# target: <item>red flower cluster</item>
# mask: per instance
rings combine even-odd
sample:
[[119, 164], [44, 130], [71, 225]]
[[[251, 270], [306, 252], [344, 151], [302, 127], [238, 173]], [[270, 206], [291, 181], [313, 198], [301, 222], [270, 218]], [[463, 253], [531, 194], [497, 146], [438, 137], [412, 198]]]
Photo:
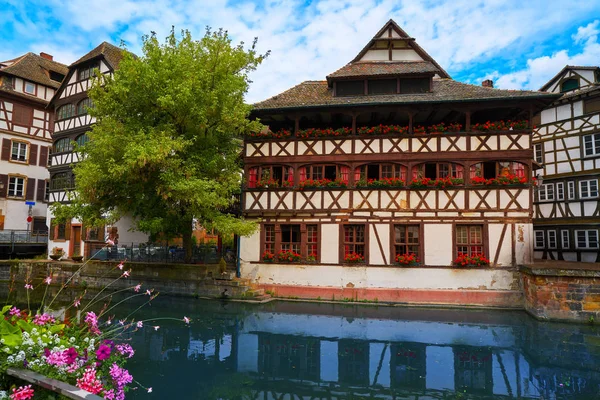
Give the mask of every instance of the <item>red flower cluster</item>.
[[443, 123], [437, 124], [435, 124], [428, 127], [428, 132], [430, 133], [451, 132], [457, 132], [461, 131], [462, 127], [463, 126], [459, 123], [450, 123], [446, 125], [446, 124], [442, 122]]
[[374, 179], [362, 180], [356, 182], [356, 186], [359, 187], [401, 187], [405, 186], [405, 181], [399, 178], [383, 178], [378, 180]]
[[415, 134], [425, 134], [426, 132], [426, 128], [422, 126], [417, 126], [413, 128], [414, 135]]
[[482, 254], [474, 254], [470, 256], [462, 253], [459, 253], [457, 258], [453, 261], [454, 265], [459, 266], [465, 266], [469, 265], [480, 266], [485, 266], [489, 265], [490, 261]]
[[273, 138], [282, 139], [287, 138], [291, 136], [291, 131], [284, 129], [282, 129], [276, 132], [269, 131], [263, 132], [264, 131], [258, 132], [251, 132], [246, 135], [247, 137], [252, 138]]
[[501, 176], [491, 179], [487, 179], [480, 177], [475, 177], [471, 178], [471, 182], [475, 185], [510, 185], [527, 184], [528, 180], [527, 177], [519, 177], [513, 174], [508, 174], [510, 175]]
[[318, 256], [317, 253], [311, 252], [313, 253], [308, 254], [307, 259], [307, 261], [313, 262], [316, 261]]
[[357, 133], [360, 135], [377, 135], [400, 134], [404, 134], [408, 133], [408, 126], [392, 125], [376, 125], [378, 126], [370, 127], [365, 126], [357, 128]]
[[272, 253], [268, 251], [265, 251], [262, 255], [262, 259], [265, 261], [273, 261], [275, 257], [276, 256]]
[[277, 257], [280, 262], [289, 262], [287, 263], [295, 262], [299, 262], [301, 259], [301, 255], [291, 250], [283, 250], [278, 253]]
[[417, 266], [420, 261], [418, 257], [413, 253], [406, 253], [404, 254], [397, 254], [395, 258], [396, 262], [404, 266]]
[[339, 178], [332, 180], [324, 178], [322, 179], [307, 179], [299, 183], [299, 189], [310, 188], [314, 188], [335, 187], [346, 187], [349, 181]]
[[358, 253], [352, 252], [351, 253], [347, 253], [344, 258], [345, 262], [352, 263], [359, 263], [364, 261], [364, 256]]
[[518, 130], [528, 129], [529, 124], [527, 120], [514, 121], [510, 120], [506, 121], [488, 121], [484, 123], [479, 123], [472, 125], [472, 130], [475, 131], [485, 132], [490, 131], [499, 131]]
[[332, 137], [345, 136], [352, 134], [352, 129], [345, 127], [337, 129], [327, 128], [323, 129], [317, 128], [311, 128], [303, 130], [299, 130], [297, 133], [297, 137], [302, 138]]
[[259, 188], [275, 188], [279, 187], [279, 182], [272, 178], [268, 178], [270, 179], [262, 179], [256, 182], [256, 187]]
[[464, 184], [464, 180], [460, 178], [438, 178], [434, 180], [427, 178], [421, 178], [419, 179], [414, 179], [410, 182], [409, 187], [418, 189], [421, 188], [433, 187], [444, 188], [456, 186]]

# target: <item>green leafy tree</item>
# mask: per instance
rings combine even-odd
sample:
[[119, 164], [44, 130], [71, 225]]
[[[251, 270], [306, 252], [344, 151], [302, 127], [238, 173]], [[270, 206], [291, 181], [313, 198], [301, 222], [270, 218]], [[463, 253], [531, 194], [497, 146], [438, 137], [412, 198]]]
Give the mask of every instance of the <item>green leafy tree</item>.
[[97, 121], [89, 133], [90, 141], [77, 150], [82, 152], [84, 160], [75, 165], [76, 185], [72, 203], [67, 205], [54, 204], [54, 213], [59, 220], [74, 217], [82, 219], [87, 225], [98, 226], [115, 221], [126, 214], [132, 216], [138, 230], [154, 235], [159, 234], [169, 237], [182, 236], [187, 260], [191, 257], [191, 239], [194, 220], [209, 230], [215, 228], [222, 234], [248, 235], [255, 231], [256, 224], [227, 212], [234, 203], [235, 194], [240, 191], [241, 171], [239, 154], [241, 150], [240, 134], [261, 129], [259, 122], [247, 120], [251, 107], [243, 102], [250, 83], [248, 74], [254, 70], [268, 54], [260, 55], [255, 51], [256, 39], [248, 50], [242, 44], [234, 45], [225, 30], [212, 31], [208, 28], [203, 38], [195, 42], [187, 30], [179, 37], [172, 31], [163, 45], [153, 35], [143, 37], [143, 56], [138, 57], [126, 52], [113, 76], [97, 75], [89, 94], [95, 106], [88, 111]]

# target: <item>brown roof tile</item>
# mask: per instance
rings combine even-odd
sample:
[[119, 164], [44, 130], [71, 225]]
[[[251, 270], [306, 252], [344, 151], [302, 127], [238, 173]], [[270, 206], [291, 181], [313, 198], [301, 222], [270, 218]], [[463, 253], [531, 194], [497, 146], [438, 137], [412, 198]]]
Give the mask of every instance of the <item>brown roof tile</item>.
[[8, 74], [32, 81], [50, 87], [57, 88], [60, 86], [60, 82], [50, 79], [50, 71], [58, 73], [64, 76], [67, 74], [68, 70], [67, 66], [61, 63], [47, 59], [33, 53], [27, 53], [24, 55], [12, 60], [0, 62], [0, 72]]
[[371, 105], [394, 104], [409, 104], [478, 101], [510, 99], [558, 98], [559, 95], [534, 91], [508, 90], [496, 89], [462, 83], [449, 79], [433, 79], [433, 91], [429, 93], [407, 94], [373, 95], [334, 97], [326, 81], [306, 81], [280, 94], [263, 101], [254, 104], [255, 110], [290, 109], [298, 108]]
[[400, 62], [390, 61], [384, 62], [379, 61], [377, 62], [360, 62], [350, 63], [327, 76], [328, 82], [330, 78], [369, 76], [377, 76], [426, 73], [437, 73], [441, 71], [432, 63], [428, 61], [406, 61]]
[[115, 70], [123, 57], [124, 50], [107, 42], [103, 42], [92, 50], [70, 65], [69, 67], [73, 67], [95, 58], [102, 55], [110, 65]]

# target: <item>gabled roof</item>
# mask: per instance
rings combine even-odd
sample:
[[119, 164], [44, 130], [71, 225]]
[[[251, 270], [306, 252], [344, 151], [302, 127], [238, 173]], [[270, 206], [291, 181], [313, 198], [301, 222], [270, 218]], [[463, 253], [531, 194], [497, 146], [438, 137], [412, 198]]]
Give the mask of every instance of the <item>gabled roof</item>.
[[567, 71], [572, 70], [600, 70], [600, 67], [592, 66], [573, 66], [567, 65], [559, 72], [543, 86], [538, 90], [543, 91], [545, 91], [554, 83], [564, 75]]
[[50, 71], [54, 72], [64, 76], [68, 73], [68, 69], [66, 65], [40, 56], [30, 52], [11, 60], [0, 62], [0, 72], [18, 77], [47, 86], [55, 89], [59, 87], [61, 82], [50, 79]]
[[328, 85], [326, 81], [306, 81], [280, 94], [253, 105], [256, 111], [306, 108], [381, 105], [423, 104], [432, 103], [444, 103], [476, 101], [511, 100], [521, 100], [546, 99], [548, 103], [560, 97], [561, 95], [534, 91], [514, 90], [503, 90], [462, 83], [446, 78], [439, 79], [433, 78], [433, 92], [412, 94], [363, 95], [355, 96], [333, 96], [333, 91]]
[[[450, 78], [450, 76], [425, 50], [416, 43], [415, 39], [411, 37], [394, 21], [390, 19], [375, 35], [350, 63], [331, 74], [327, 76], [327, 81], [331, 85], [331, 80], [342, 77], [344, 78], [375, 75], [375, 76], [386, 75], [396, 75], [422, 73], [427, 73], [436, 74], [442, 78]], [[363, 60], [363, 58], [376, 42], [381, 41], [389, 41], [392, 40], [402, 41], [406, 43], [407, 48], [417, 53], [421, 60]]]
[[92, 50], [70, 65], [69, 68], [72, 68], [76, 66], [99, 57], [103, 56], [113, 70], [117, 68], [120, 62], [123, 57], [124, 50], [107, 42], [103, 42]]

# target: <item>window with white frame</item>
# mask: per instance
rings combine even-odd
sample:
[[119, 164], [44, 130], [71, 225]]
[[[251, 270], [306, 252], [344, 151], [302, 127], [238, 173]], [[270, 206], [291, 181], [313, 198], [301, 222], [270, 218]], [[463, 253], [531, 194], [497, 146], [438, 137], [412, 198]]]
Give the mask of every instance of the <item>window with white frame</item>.
[[591, 180], [580, 181], [579, 183], [580, 187], [579, 186], [580, 192], [580, 198], [584, 199], [587, 198], [591, 198], [598, 197], [598, 180], [596, 179]]
[[561, 230], [561, 244], [563, 249], [568, 249], [570, 246], [569, 231], [567, 230]]
[[594, 133], [596, 134], [587, 135], [583, 137], [584, 143], [584, 152], [585, 156], [591, 156], [600, 155], [600, 133]]
[[554, 200], [554, 184], [552, 183], [548, 183], [540, 186], [538, 190], [538, 197], [539, 201], [550, 201]]
[[548, 230], [547, 233], [548, 244], [548, 248], [552, 249], [556, 249], [557, 247], [557, 234], [555, 230]]
[[28, 144], [24, 142], [16, 141], [12, 141], [12, 145], [11, 158], [12, 161], [23, 162], [27, 162], [27, 156]]
[[568, 184], [568, 197], [569, 199], [573, 199], [576, 197], [575, 192], [575, 183], [574, 181], [570, 181], [566, 184]]
[[536, 231], [534, 232], [535, 238], [534, 247], [537, 249], [543, 249], [545, 246], [545, 238], [544, 231]]
[[35, 84], [31, 82], [27, 81], [25, 81], [24, 88], [25, 93], [31, 94], [35, 94]]
[[8, 197], [20, 198], [24, 197], [25, 191], [25, 178], [16, 176], [9, 176]]
[[577, 248], [582, 249], [596, 249], [599, 247], [598, 238], [598, 230], [576, 230], [575, 232]]
[[557, 200], [564, 200], [564, 183], [562, 182], [558, 182], [556, 185], [556, 196]]
[[539, 143], [534, 145], [534, 158], [537, 163], [542, 164], [543, 164], [543, 147], [541, 143]]

